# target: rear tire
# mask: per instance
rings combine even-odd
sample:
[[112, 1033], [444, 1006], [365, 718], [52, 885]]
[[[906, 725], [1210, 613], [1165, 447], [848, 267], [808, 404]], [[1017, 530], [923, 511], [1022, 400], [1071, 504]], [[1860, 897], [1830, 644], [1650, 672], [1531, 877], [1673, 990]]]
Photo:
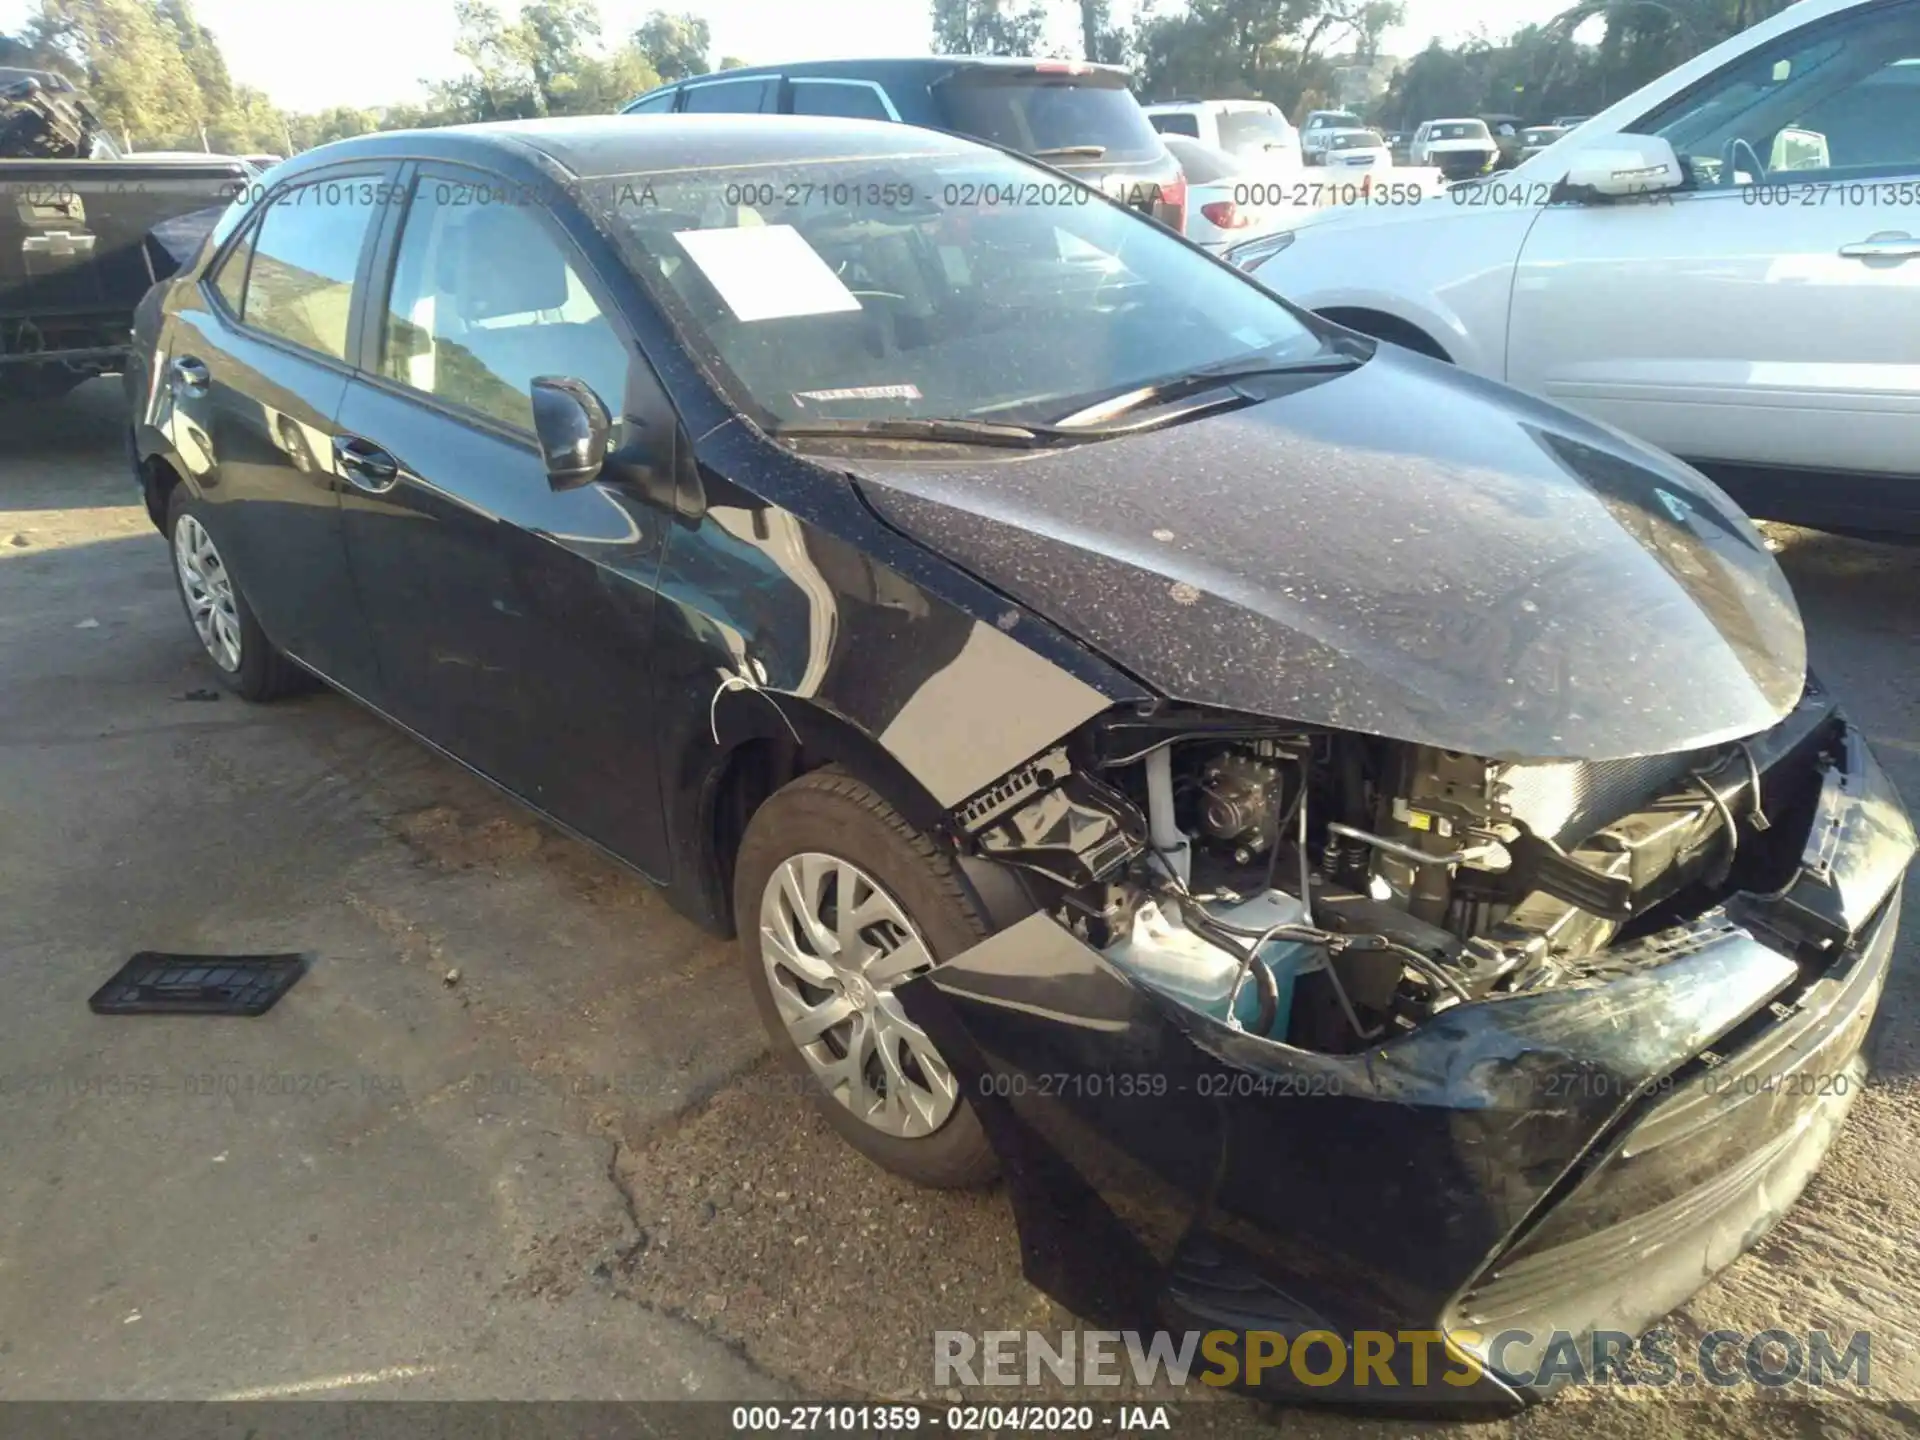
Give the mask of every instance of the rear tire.
[[984, 939], [988, 929], [952, 859], [901, 817], [875, 790], [836, 767], [804, 775], [775, 794], [751, 816], [735, 864], [734, 903], [741, 959], [754, 1000], [782, 1065], [799, 1078], [830, 1124], [855, 1148], [885, 1169], [927, 1186], [947, 1188], [985, 1185], [999, 1173], [994, 1154], [950, 1067], [891, 997], [895, 986]]
[[184, 484], [175, 484], [168, 498], [164, 530], [169, 544], [176, 589], [197, 638], [223, 684], [248, 701], [265, 702], [311, 687], [311, 677], [273, 645], [259, 624], [239, 582], [228, 569], [205, 523], [205, 509]]

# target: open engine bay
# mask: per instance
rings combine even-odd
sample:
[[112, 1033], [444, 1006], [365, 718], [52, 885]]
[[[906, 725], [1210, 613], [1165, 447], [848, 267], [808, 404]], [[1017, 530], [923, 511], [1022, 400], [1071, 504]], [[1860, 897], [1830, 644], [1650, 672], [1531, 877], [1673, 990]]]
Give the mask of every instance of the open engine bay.
[[1614, 946], [1700, 916], [1735, 893], [1780, 891], [1794, 876], [1820, 787], [1822, 751], [1832, 743], [1831, 704], [1814, 685], [1783, 721], [1758, 735], [1685, 753], [1600, 761], [1494, 761], [1427, 746], [1176, 705], [1108, 713], [958, 809], [955, 818], [978, 856], [1020, 869], [1037, 904], [1129, 976], [1236, 1030], [1322, 1053], [1350, 1053], [1387, 1041], [1464, 1002], [1542, 991], [1619, 972]]

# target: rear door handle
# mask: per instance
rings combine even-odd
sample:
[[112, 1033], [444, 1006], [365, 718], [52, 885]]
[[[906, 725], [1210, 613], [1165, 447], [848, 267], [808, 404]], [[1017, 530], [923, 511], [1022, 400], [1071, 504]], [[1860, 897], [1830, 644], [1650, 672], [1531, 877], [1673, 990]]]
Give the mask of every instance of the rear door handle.
[[333, 438], [332, 445], [338, 469], [345, 479], [357, 489], [370, 494], [381, 494], [393, 489], [399, 481], [402, 467], [392, 455], [371, 442], [352, 435], [338, 435]]
[[177, 387], [190, 395], [198, 396], [206, 394], [210, 384], [210, 371], [205, 363], [193, 357], [182, 357], [171, 361], [170, 372]]
[[1920, 239], [1904, 232], [1879, 232], [1863, 241], [1844, 244], [1839, 247], [1839, 255], [1846, 258], [1871, 259], [1903, 259], [1920, 257]]

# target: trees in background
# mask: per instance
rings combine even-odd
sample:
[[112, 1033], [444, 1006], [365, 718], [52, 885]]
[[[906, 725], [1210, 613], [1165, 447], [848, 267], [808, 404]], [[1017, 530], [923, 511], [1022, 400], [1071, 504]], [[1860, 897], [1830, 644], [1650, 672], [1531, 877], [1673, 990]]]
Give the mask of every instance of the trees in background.
[[[1516, 113], [1530, 119], [1596, 111], [1692, 56], [1783, 8], [1791, 0], [1576, 0], [1570, 6], [1499, 41], [1483, 34], [1450, 46], [1435, 40], [1405, 63], [1385, 93], [1362, 108], [1375, 123], [1408, 129], [1425, 119], [1454, 114]], [[1081, 57], [1130, 66], [1143, 99], [1160, 100], [1181, 96], [1270, 99], [1293, 117], [1338, 102], [1340, 67], [1376, 59], [1384, 33], [1403, 22], [1403, 6], [1395, 0], [1141, 0], [1130, 28], [1113, 26], [1110, 0], [1076, 0]], [[932, 48], [939, 53], [1040, 54], [1047, 17], [1044, 7], [1025, 0], [931, 0]]]
[[[0, 64], [59, 69], [88, 91], [113, 135], [136, 148], [283, 152], [373, 130], [535, 116], [608, 112], [656, 84], [710, 72], [711, 27], [695, 12], [654, 11], [631, 35], [604, 38], [597, 0], [523, 0], [508, 18], [498, 0], [457, 0], [457, 46], [466, 73], [428, 88], [421, 103], [288, 114], [230, 75], [217, 39], [198, 19], [189, 0], [37, 0], [38, 9], [18, 36], [0, 36]], [[1039, 54], [1048, 43], [1049, 3], [1076, 23], [1078, 50], [1085, 58], [1130, 66], [1142, 97], [1250, 97], [1272, 100], [1296, 118], [1339, 97], [1338, 67], [1375, 56], [1383, 34], [1403, 19], [1398, 0], [1142, 0], [1129, 27], [1114, 24], [1112, 0], [930, 0], [931, 44], [939, 54]], [[1435, 41], [1412, 57], [1366, 111], [1374, 122], [1397, 129], [1446, 114], [1517, 113], [1528, 119], [1597, 111], [1674, 65], [1784, 7], [1788, 0], [1577, 0], [1559, 13], [1497, 41], [1483, 35], [1448, 47]], [[745, 63], [726, 56], [722, 70]]]
[[1689, 58], [1784, 8], [1791, 0], [1582, 0], [1540, 24], [1526, 26], [1501, 42], [1481, 37], [1450, 48], [1432, 42], [1402, 70], [1374, 111], [1380, 124], [1407, 129], [1425, 119], [1452, 114], [1515, 113], [1530, 119], [1597, 112]]
[[1273, 102], [1289, 113], [1312, 108], [1335, 86], [1333, 51], [1342, 46], [1368, 59], [1377, 49], [1380, 36], [1403, 18], [1402, 6], [1392, 0], [1189, 0], [1177, 7], [1160, 0], [1149, 0], [1134, 33], [1134, 69], [1143, 93], [1152, 97], [1262, 98]]
[[[372, 108], [338, 106], [316, 114], [284, 113], [259, 90], [233, 81], [214, 33], [198, 22], [190, 0], [38, 0], [38, 9], [18, 36], [0, 36], [0, 64], [58, 70], [86, 90], [114, 138], [138, 150], [174, 149], [283, 153], [370, 131], [547, 115], [610, 113], [634, 96], [666, 80], [708, 72], [709, 24], [695, 14], [655, 11], [633, 34], [605, 43], [597, 0], [525, 0], [510, 20], [492, 0], [458, 0], [456, 51], [468, 68], [458, 79], [428, 86], [424, 102]], [[745, 63], [729, 56], [722, 69]]]
[[1031, 55], [1040, 53], [1047, 22], [1047, 7], [1038, 0], [931, 0], [932, 49], [937, 54]]

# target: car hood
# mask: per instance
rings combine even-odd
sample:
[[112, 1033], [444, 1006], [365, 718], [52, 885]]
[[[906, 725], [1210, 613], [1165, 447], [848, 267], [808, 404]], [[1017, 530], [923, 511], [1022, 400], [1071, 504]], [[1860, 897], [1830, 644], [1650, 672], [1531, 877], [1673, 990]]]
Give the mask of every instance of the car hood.
[[1723, 493], [1692, 469], [1615, 431], [1440, 363], [1385, 345], [1360, 369], [1258, 404], [1146, 433], [1067, 449], [950, 460], [839, 458], [884, 520], [1077, 637], [1169, 698], [1401, 739], [1493, 758], [1608, 759], [1685, 750], [1758, 732], [1788, 712], [1805, 687], [1805, 635], [1790, 589], [1759, 534]]

